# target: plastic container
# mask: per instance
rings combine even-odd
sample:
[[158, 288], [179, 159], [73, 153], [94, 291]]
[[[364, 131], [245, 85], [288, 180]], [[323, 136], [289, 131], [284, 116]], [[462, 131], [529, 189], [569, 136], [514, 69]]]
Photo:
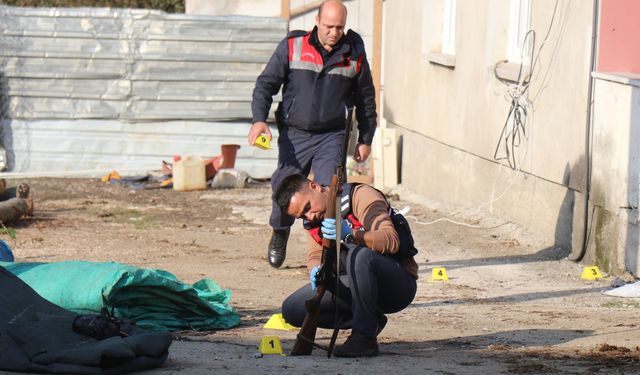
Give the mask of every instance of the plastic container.
[[0, 261], [9, 262], [13, 262], [14, 260], [14, 256], [10, 248], [7, 243], [2, 240], [0, 240]]
[[172, 172], [173, 174], [173, 189], [179, 191], [203, 190], [207, 188], [205, 170], [205, 165], [202, 159], [196, 156], [187, 156], [174, 161]]

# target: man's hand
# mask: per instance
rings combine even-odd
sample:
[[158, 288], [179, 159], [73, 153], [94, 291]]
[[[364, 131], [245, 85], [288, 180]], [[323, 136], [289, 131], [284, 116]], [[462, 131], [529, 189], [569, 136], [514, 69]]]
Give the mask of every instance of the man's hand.
[[367, 160], [371, 152], [371, 145], [362, 144], [358, 143], [356, 146], [355, 151], [353, 158], [356, 162], [361, 163]]
[[266, 134], [271, 141], [272, 135], [266, 122], [255, 122], [251, 127], [249, 131], [248, 138], [248, 142], [250, 145], [254, 145], [257, 138], [263, 134]]
[[321, 266], [317, 265], [318, 266], [313, 267], [309, 275], [310, 279], [310, 284], [312, 291], [316, 291], [317, 287], [316, 283], [317, 281], [317, 277], [320, 270]]
[[[321, 232], [322, 232], [324, 238], [332, 240], [336, 240], [336, 220], [333, 218], [325, 218], [322, 222]], [[343, 240], [348, 234], [352, 234], [353, 232], [352, 228], [346, 220], [342, 220], [341, 227], [342, 232], [341, 233], [341, 240]]]

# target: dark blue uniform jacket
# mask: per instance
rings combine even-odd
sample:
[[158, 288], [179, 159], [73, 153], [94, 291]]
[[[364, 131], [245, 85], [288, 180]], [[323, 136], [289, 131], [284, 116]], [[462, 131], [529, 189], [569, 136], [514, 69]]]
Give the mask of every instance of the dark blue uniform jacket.
[[359, 132], [358, 143], [371, 144], [376, 126], [375, 92], [363, 42], [360, 36], [351, 30], [345, 35], [329, 54], [324, 51], [317, 38], [317, 32], [315, 27], [311, 32], [299, 31], [291, 31], [286, 38], [280, 42], [263, 72], [257, 79], [252, 101], [253, 122], [266, 121], [275, 94], [283, 87], [282, 101], [276, 115], [280, 125], [315, 133], [332, 131], [344, 126], [345, 106], [355, 106]]

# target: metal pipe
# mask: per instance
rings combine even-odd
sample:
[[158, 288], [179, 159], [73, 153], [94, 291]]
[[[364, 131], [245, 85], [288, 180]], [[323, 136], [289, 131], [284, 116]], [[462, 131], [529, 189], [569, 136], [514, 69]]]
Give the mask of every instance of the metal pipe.
[[597, 45], [599, 22], [599, 0], [594, 0], [593, 7], [593, 21], [592, 30], [591, 53], [589, 74], [588, 97], [587, 113], [585, 137], [585, 166], [586, 170], [585, 177], [584, 214], [582, 245], [579, 253], [574, 257], [568, 258], [573, 261], [578, 262], [582, 260], [586, 253], [588, 245], [589, 223], [589, 205], [591, 185], [591, 134], [593, 115], [592, 117], [594, 96], [593, 92], [594, 80], [592, 74], [595, 69], [597, 52]]

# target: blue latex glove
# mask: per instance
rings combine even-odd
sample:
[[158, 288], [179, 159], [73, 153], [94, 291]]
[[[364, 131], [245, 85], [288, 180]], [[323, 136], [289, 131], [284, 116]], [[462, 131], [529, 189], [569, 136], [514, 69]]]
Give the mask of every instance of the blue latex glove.
[[[323, 237], [332, 240], [336, 240], [336, 220], [333, 218], [325, 218], [322, 222], [321, 230]], [[353, 233], [353, 231], [347, 220], [342, 220], [341, 225], [342, 232], [341, 235], [341, 241], [349, 234]]]
[[309, 275], [310, 279], [310, 284], [312, 291], [316, 291], [317, 287], [316, 283], [317, 281], [317, 277], [320, 270], [320, 265], [313, 267]]

